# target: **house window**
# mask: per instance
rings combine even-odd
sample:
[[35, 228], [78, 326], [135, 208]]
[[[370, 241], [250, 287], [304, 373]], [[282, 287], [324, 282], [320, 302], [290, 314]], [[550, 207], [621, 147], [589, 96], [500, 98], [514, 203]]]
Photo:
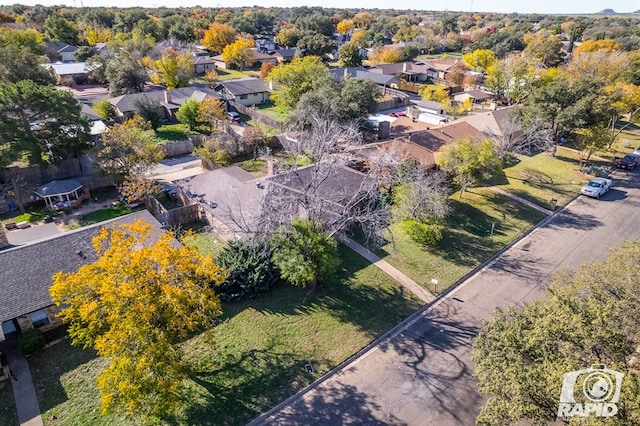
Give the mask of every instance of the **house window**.
[[34, 328], [37, 328], [48, 325], [50, 324], [47, 313], [44, 309], [42, 309], [29, 314], [29, 315]]
[[248, 99], [247, 98], [247, 95], [245, 94], [246, 95], [241, 95], [240, 94], [239, 99], [244, 100]]

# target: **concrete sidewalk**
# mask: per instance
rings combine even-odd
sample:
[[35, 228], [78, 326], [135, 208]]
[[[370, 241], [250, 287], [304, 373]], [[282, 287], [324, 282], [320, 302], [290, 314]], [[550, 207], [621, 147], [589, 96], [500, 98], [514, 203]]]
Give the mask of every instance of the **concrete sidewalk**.
[[11, 380], [19, 422], [21, 426], [42, 426], [43, 422], [41, 417], [40, 408], [27, 359], [20, 351], [15, 340], [7, 340], [5, 344], [9, 366], [11, 371], [12, 380]]
[[339, 241], [366, 259], [379, 268], [419, 298], [425, 303], [429, 303], [435, 299], [433, 295], [400, 271], [358, 243], [346, 237], [342, 237]]
[[494, 192], [504, 195], [510, 198], [528, 206], [545, 214], [549, 215], [553, 214], [553, 211], [544, 208], [530, 201], [518, 196], [508, 192], [500, 188], [493, 186], [487, 186], [487, 188]]

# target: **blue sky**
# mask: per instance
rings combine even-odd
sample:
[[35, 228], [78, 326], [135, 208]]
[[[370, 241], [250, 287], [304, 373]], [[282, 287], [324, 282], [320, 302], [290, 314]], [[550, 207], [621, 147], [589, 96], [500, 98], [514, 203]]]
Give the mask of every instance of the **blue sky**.
[[203, 0], [111, 0], [107, 2], [102, 0], [0, 0], [0, 5], [20, 3], [32, 5], [37, 4], [50, 5], [63, 4], [71, 6], [94, 6], [129, 7], [135, 6], [152, 7], [173, 7], [201, 5], [207, 7], [234, 7], [258, 5], [267, 7], [271, 6], [290, 7], [306, 5], [315, 6], [346, 8], [385, 8], [435, 10], [441, 10], [508, 13], [512, 12], [525, 13], [556, 13], [560, 14], [581, 13], [594, 13], [606, 8], [622, 13], [632, 12], [640, 9], [640, 2], [636, 0], [563, 0], [508, 1], [502, 0], [447, 0], [433, 1], [397, 0], [393, 1], [387, 0], [215, 0], [211, 1]]

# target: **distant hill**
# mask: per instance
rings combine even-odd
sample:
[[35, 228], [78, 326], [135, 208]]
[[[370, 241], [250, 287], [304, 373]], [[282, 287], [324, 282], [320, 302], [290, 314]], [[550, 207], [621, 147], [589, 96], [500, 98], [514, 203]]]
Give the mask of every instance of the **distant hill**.
[[609, 15], [618, 14], [612, 9], [605, 9], [601, 11], [596, 14], [602, 14]]

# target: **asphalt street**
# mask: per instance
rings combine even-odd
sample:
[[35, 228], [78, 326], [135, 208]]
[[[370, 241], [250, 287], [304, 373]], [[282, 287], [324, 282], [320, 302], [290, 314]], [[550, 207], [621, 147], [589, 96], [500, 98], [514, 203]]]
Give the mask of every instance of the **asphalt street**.
[[543, 298], [555, 272], [562, 268], [576, 269], [581, 263], [606, 257], [607, 250], [627, 240], [640, 239], [640, 226], [636, 223], [640, 204], [640, 172], [617, 172], [614, 176], [613, 189], [599, 199], [578, 198], [451, 292], [414, 315], [406, 325], [395, 330], [359, 357], [338, 368], [320, 381], [254, 420], [251, 424], [322, 425], [348, 424], [439, 425], [472, 425], [485, 399], [478, 393], [470, 354], [472, 340], [496, 307], [521, 306], [525, 302]]

